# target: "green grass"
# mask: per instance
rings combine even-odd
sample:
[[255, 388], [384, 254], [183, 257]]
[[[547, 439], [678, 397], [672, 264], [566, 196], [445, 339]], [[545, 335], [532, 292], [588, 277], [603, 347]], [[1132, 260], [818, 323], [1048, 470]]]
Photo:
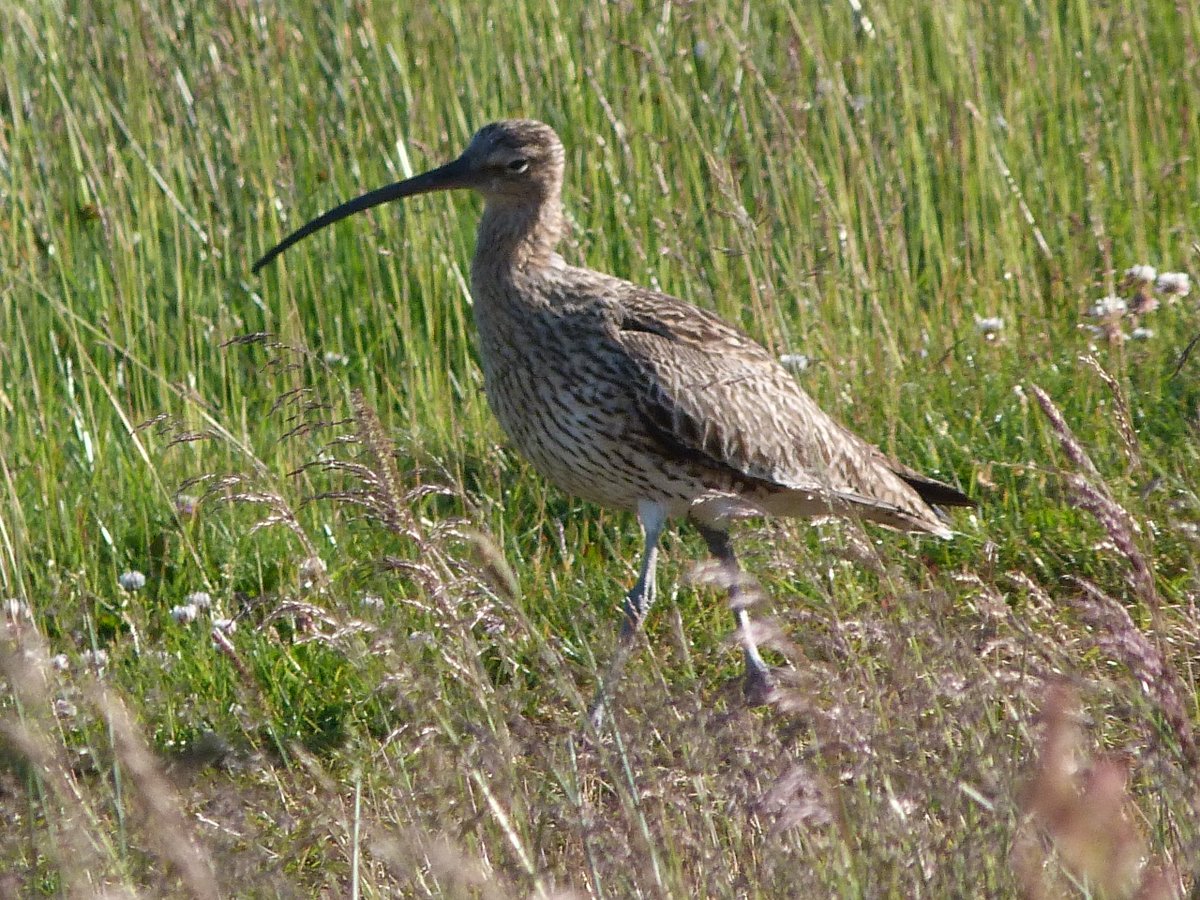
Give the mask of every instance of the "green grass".
[[[1129, 759], [1129, 820], [1085, 790], [1084, 812], [1113, 826], [1084, 842], [1108, 859], [1132, 842], [1192, 886], [1200, 850], [1197, 768], [1184, 753], [1196, 711], [1199, 358], [1175, 367], [1199, 327], [1195, 293], [1142, 317], [1151, 338], [1116, 342], [1082, 328], [1090, 303], [1118, 290], [1126, 266], [1200, 271], [1199, 10], [1188, 3], [865, 3], [869, 32], [846, 3], [744, 4], [445, 3], [413, 12], [408, 4], [18, 3], [0, 12], [0, 593], [29, 605], [6, 629], [0, 697], [0, 886], [37, 896], [122, 887], [149, 895], [205, 893], [211, 859], [222, 895], [515, 896], [565, 890], [600, 896], [1004, 896], [1034, 889], [1017, 847], [1032, 834], [1057, 890], [1069, 896], [1122, 894], [1071, 854], [1072, 820], [1048, 818], [1028, 795], [1055, 771], [1037, 715], [1055, 678], [1072, 683], [1084, 702], [1083, 756]], [[305, 241], [258, 278], [249, 264], [290, 229], [343, 199], [452, 157], [486, 121], [520, 114], [549, 121], [568, 146], [566, 257], [713, 308], [777, 350], [816, 358], [800, 379], [827, 410], [907, 463], [969, 489], [982, 503], [944, 544], [843, 526], [776, 523], [745, 528], [738, 546], [766, 590], [792, 685], [782, 706], [753, 712], [741, 705], [729, 616], [718, 594], [686, 578], [702, 546], [687, 528], [666, 539], [661, 606], [619, 695], [616, 733], [599, 747], [581, 741], [583, 709], [609, 651], [640, 539], [634, 521], [558, 494], [509, 449], [482, 396], [466, 284], [479, 201], [466, 195], [433, 196], [372, 213]], [[1077, 469], [1031, 392], [1035, 383], [1049, 394], [1138, 530], [1090, 515], [1061, 475]], [[335, 436], [379, 436], [367, 408], [396, 446], [397, 493], [375, 490], [375, 516], [335, 495], [361, 483], [310, 463], [332, 455], [386, 474], [381, 458]], [[198, 589], [213, 595], [215, 612], [181, 627], [169, 611]], [[1125, 445], [1113, 390], [1079, 357], [1091, 354], [1119, 385], [1137, 440]], [[1088, 591], [1082, 578], [1130, 612], [1128, 627], [1083, 605]], [[209, 641], [209, 615], [239, 618], [226, 653]], [[1133, 582], [1127, 538], [1153, 569], [1153, 594]], [[1005, 319], [996, 341], [977, 332], [976, 317]], [[119, 573], [144, 571], [145, 589], [123, 592]], [[98, 679], [83, 660], [94, 649], [109, 654]], [[227, 344], [260, 331], [273, 341]]]

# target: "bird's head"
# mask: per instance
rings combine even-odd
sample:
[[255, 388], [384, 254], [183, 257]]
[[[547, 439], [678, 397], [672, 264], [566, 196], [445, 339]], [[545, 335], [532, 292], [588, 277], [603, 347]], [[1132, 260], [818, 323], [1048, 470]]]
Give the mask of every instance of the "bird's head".
[[474, 188], [490, 200], [519, 202], [527, 200], [541, 201], [557, 193], [561, 188], [564, 160], [563, 146], [553, 128], [534, 120], [515, 119], [492, 123], [478, 131], [458, 161], [468, 167], [468, 187]]
[[478, 131], [462, 155], [451, 162], [417, 176], [377, 189], [338, 206], [299, 228], [270, 250], [253, 265], [256, 272], [301, 239], [352, 214], [401, 198], [437, 191], [466, 188], [479, 191], [491, 205], [538, 205], [557, 198], [562, 186], [564, 159], [563, 145], [551, 127], [535, 120], [513, 119], [491, 123]]

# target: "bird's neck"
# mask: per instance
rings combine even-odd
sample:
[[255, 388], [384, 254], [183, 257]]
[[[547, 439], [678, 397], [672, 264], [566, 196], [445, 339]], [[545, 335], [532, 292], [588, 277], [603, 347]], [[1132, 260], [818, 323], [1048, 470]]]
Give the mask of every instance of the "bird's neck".
[[565, 225], [561, 202], [556, 196], [535, 202], [510, 200], [506, 198], [488, 198], [478, 230], [473, 269], [476, 274], [487, 274], [491, 276], [528, 274], [551, 265], [556, 246], [563, 235]]

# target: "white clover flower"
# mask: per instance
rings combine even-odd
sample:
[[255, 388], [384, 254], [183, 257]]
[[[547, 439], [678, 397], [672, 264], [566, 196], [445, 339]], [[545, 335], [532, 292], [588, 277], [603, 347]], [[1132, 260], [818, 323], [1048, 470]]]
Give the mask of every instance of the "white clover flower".
[[1157, 277], [1157, 272], [1155, 268], [1149, 265], [1142, 264], [1133, 266], [1124, 271], [1124, 277], [1125, 281], [1131, 284], [1149, 284], [1154, 283]]
[[382, 610], [385, 604], [383, 599], [377, 595], [365, 595], [362, 599], [362, 604], [367, 607], [377, 610]]
[[68, 656], [64, 653], [60, 653], [51, 658], [50, 662], [53, 669], [59, 672], [67, 672], [70, 668], [70, 661]]
[[1134, 340], [1148, 340], [1154, 336], [1154, 331], [1151, 329], [1143, 327], [1136, 327], [1130, 333], [1130, 338]]
[[185, 603], [194, 607], [199, 611], [207, 610], [211, 608], [213, 603], [210, 593], [203, 591], [196, 591], [188, 594], [185, 598]]
[[99, 649], [93, 650], [89, 649], [82, 652], [82, 659], [86, 667], [102, 670], [107, 666], [109, 657], [107, 651], [103, 649]]
[[175, 622], [181, 625], [186, 625], [195, 621], [198, 616], [198, 609], [195, 604], [189, 603], [187, 604], [174, 606], [170, 611], [170, 615]]
[[1131, 313], [1142, 315], [1155, 311], [1159, 308], [1159, 301], [1143, 288], [1139, 290], [1133, 299], [1130, 309]]
[[1097, 301], [1089, 308], [1087, 315], [1094, 318], [1119, 318], [1125, 314], [1128, 308], [1127, 302], [1122, 298], [1114, 296], [1107, 296]]
[[123, 572], [119, 577], [118, 582], [121, 588], [128, 592], [135, 592], [140, 590], [145, 587], [147, 581], [146, 577], [142, 572], [135, 570]]
[[975, 316], [975, 323], [977, 332], [985, 336], [992, 336], [996, 335], [1004, 329], [1004, 319], [1001, 317], [983, 317]]
[[235, 619], [221, 618], [217, 618], [212, 621], [212, 625], [214, 632], [218, 631], [225, 635], [229, 635], [235, 633], [237, 629], [237, 623]]
[[813, 361], [811, 357], [805, 354], [784, 354], [779, 357], [780, 363], [786, 368], [794, 373], [800, 373], [805, 371], [809, 368]]
[[1182, 297], [1187, 295], [1190, 291], [1190, 276], [1183, 272], [1165, 272], [1160, 275], [1155, 283], [1155, 289], [1160, 293]]

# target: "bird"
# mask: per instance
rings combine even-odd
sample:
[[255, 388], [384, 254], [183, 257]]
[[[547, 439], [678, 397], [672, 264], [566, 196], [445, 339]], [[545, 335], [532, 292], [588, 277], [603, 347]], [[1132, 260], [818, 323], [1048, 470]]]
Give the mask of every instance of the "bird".
[[253, 264], [256, 273], [298, 241], [353, 214], [392, 201], [437, 191], [471, 189], [483, 198], [471, 271], [471, 296], [486, 398], [507, 437], [538, 472], [566, 493], [605, 507], [636, 513], [644, 538], [637, 579], [625, 596], [618, 644], [590, 708], [591, 724], [600, 727], [617, 682], [655, 598], [658, 545], [670, 520], [690, 520], [722, 570], [745, 659], [745, 694], [756, 703], [768, 702], [776, 688], [774, 674], [757, 647], [747, 608], [751, 600], [729, 535], [732, 522], [750, 516], [858, 518], [901, 531], [951, 538], [943, 507], [975, 505], [964, 492], [897, 462], [825, 413], [777, 358], [744, 331], [697, 305], [598, 271], [569, 264], [557, 251], [566, 230], [562, 193], [565, 170], [565, 147], [553, 127], [533, 119], [507, 119], [482, 126], [459, 157], [427, 172], [374, 190], [325, 212], [288, 235]]

